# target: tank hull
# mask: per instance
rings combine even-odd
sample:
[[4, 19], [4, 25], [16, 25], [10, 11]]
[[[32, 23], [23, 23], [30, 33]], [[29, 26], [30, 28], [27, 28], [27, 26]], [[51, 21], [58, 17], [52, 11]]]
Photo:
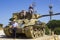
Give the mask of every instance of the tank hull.
[[[21, 28], [17, 28], [16, 31], [16, 37], [19, 37], [23, 36], [29, 38], [35, 38], [39, 37], [43, 35], [41, 30], [36, 29], [35, 30], [33, 26], [27, 26], [29, 27]], [[12, 28], [7, 27], [5, 28], [4, 29], [4, 34], [5, 32], [6, 36], [11, 37], [13, 37], [13, 33], [14, 34], [12, 30]]]

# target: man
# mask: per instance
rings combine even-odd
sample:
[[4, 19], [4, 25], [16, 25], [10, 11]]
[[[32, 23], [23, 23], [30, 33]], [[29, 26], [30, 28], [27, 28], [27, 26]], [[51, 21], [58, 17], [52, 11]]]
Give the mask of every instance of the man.
[[29, 12], [32, 14], [34, 10], [32, 9], [34, 9], [32, 4], [31, 6], [30, 4], [29, 8]]
[[16, 20], [13, 20], [12, 24], [12, 28], [17, 28], [18, 26], [18, 22], [17, 24]]
[[14, 37], [16, 38], [16, 30], [18, 26], [18, 24], [15, 19], [14, 21], [13, 19], [12, 24], [13, 36]]
[[26, 11], [24, 10], [22, 10], [20, 14], [18, 15], [20, 15], [20, 19], [25, 19], [26, 17]]

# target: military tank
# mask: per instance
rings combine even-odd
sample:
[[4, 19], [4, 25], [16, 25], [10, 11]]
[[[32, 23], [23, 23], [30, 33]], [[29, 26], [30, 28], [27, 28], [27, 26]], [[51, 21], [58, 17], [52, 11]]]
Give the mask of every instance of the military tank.
[[18, 26], [16, 30], [16, 37], [23, 36], [25, 36], [29, 38], [36, 38], [44, 35], [45, 34], [45, 30], [46, 24], [38, 20], [41, 16], [42, 17], [41, 15], [34, 13], [34, 10], [32, 6], [30, 6], [29, 9], [29, 11], [22, 10], [22, 11], [17, 13], [13, 13], [12, 17], [9, 19], [10, 21], [8, 25], [6, 27], [5, 25], [4, 31], [5, 35], [9, 37], [12, 37], [12, 34], [14, 34], [11, 27], [11, 23], [13, 20], [17, 20], [16, 21], [18, 24]]
[[11, 20], [12, 22], [14, 18], [15, 19], [19, 26], [17, 28], [16, 32], [16, 36], [19, 36], [24, 35], [29, 38], [36, 38], [44, 35], [43, 32], [44, 34], [44, 30], [43, 30], [45, 27], [45, 23], [40, 22], [38, 19], [40, 15], [35, 14], [31, 14], [28, 12], [26, 12], [26, 17], [21, 16], [21, 14], [24, 14], [22, 12], [18, 13], [14, 13], [12, 17], [12, 18], [9, 19], [10, 21], [8, 25], [4, 28], [4, 33], [7, 35], [5, 36], [12, 37], [13, 32], [11, 26], [10, 28], [11, 24]]

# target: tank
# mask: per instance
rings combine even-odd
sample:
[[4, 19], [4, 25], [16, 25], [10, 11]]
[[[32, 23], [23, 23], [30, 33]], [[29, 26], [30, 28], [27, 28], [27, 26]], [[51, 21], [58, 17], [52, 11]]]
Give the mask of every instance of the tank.
[[6, 36], [11, 37], [12, 37], [12, 34], [14, 34], [11, 27], [11, 22], [15, 19], [18, 24], [18, 26], [16, 30], [16, 37], [23, 36], [30, 38], [36, 38], [44, 35], [45, 34], [45, 30], [46, 24], [38, 20], [41, 16], [41, 15], [34, 13], [32, 13], [34, 12], [30, 10], [31, 8], [33, 10], [33, 7], [30, 7], [29, 9], [29, 11], [22, 10], [21, 12], [13, 13], [12, 17], [8, 20], [10, 20], [9, 24], [4, 27], [4, 32]]
[[36, 38], [44, 35], [44, 33], [45, 23], [42, 22], [38, 20], [38, 19], [40, 15], [36, 14], [31, 14], [28, 12], [27, 11], [25, 17], [24, 17], [20, 15], [24, 13], [21, 12], [17, 13], [13, 13], [12, 18], [9, 19], [10, 21], [8, 25], [6, 27], [5, 25], [4, 31], [5, 35], [9, 37], [13, 36], [11, 35], [15, 33], [12, 32], [12, 28], [10, 27], [11, 25], [11, 21], [13, 21], [14, 17], [19, 26], [17, 28], [16, 32], [16, 36], [19, 36], [24, 35], [29, 38]]

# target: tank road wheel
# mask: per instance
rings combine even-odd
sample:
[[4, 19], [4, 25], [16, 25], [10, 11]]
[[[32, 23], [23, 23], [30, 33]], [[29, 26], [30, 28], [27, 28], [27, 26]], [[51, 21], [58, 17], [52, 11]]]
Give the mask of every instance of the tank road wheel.
[[38, 36], [38, 32], [36, 31], [34, 31], [34, 35], [36, 39]]
[[38, 32], [38, 37], [40, 37], [41, 36], [41, 32], [39, 30]]
[[37, 36], [35, 31], [34, 33], [34, 29], [31, 33], [31, 38], [36, 38]]
[[30, 29], [31, 34], [31, 38], [37, 38], [38, 36], [38, 31], [33, 29], [33, 26], [31, 30]]
[[40, 30], [36, 29], [37, 30], [33, 30], [32, 35], [34, 38], [40, 37], [42, 35]]
[[35, 34], [32, 32], [31, 34], [31, 38], [35, 38]]
[[25, 28], [25, 33], [28, 38], [35, 38], [35, 34], [33, 28], [33, 26], [29, 26]]
[[33, 26], [30, 26], [25, 28], [25, 33], [27, 37], [32, 38], [37, 38], [38, 36], [38, 31], [36, 29], [36, 32], [33, 28]]
[[10, 31], [8, 27], [5, 27], [4, 30], [5, 35], [9, 37], [11, 37], [11, 35]]

